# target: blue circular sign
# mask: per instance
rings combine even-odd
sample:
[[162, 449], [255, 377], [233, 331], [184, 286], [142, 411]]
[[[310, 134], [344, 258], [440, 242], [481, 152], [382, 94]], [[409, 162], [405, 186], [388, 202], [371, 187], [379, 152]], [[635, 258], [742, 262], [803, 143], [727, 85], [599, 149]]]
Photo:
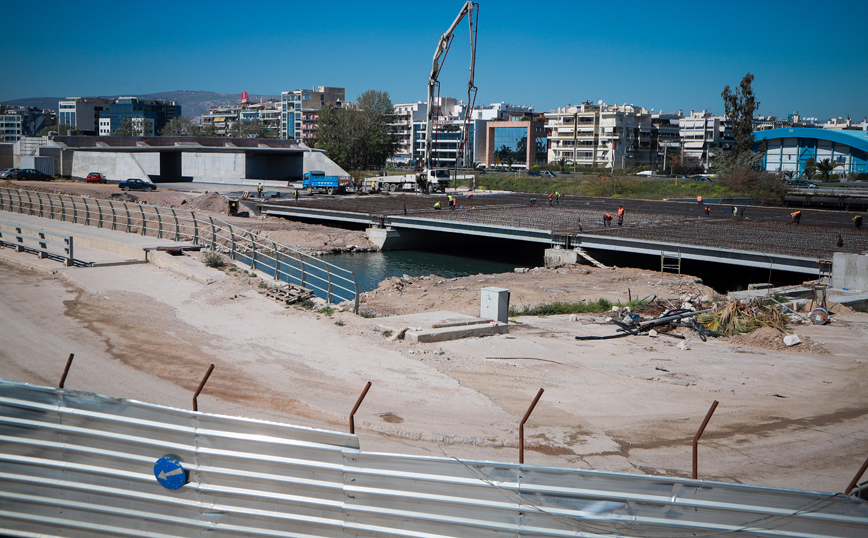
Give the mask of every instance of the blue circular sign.
[[154, 464], [154, 474], [160, 484], [167, 489], [172, 490], [180, 489], [186, 482], [186, 474], [180, 462], [170, 457], [162, 457]]

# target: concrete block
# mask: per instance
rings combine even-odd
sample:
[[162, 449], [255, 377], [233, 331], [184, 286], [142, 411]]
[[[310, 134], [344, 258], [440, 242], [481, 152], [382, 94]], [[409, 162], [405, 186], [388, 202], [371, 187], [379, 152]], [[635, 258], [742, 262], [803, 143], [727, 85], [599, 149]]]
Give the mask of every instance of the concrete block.
[[480, 318], [488, 320], [493, 320], [502, 323], [508, 323], [508, 314], [510, 295], [510, 291], [506, 289], [494, 287], [486, 287], [481, 290]]
[[793, 346], [798, 344], [802, 342], [802, 341], [798, 335], [792, 334], [794, 335], [788, 335], [783, 338], [783, 341], [785, 345], [789, 346]]

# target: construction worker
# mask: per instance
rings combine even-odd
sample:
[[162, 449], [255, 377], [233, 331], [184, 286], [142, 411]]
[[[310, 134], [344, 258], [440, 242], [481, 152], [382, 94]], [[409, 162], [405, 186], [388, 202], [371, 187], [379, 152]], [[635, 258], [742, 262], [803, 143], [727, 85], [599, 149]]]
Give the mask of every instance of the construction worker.
[[583, 232], [583, 228], [581, 220], [581, 218], [578, 218], [577, 221], [578, 228], [579, 232]]
[[611, 214], [605, 213], [603, 219], [604, 227], [607, 226], [611, 226], [611, 221], [612, 223], [613, 218]]
[[733, 218], [737, 218], [738, 213], [738, 209], [737, 206], [733, 206], [732, 210]]
[[702, 205], [702, 196], [700, 195], [698, 195], [696, 199], [698, 204]]
[[557, 190], [555, 193], [556, 203], [559, 204], [560, 202], [561, 195]]
[[441, 203], [442, 202], [438, 201], [434, 204], [434, 209], [437, 210], [441, 210]]
[[706, 205], [704, 208], [704, 209], [706, 216], [709, 216], [710, 214], [710, 207]]
[[258, 195], [261, 199], [262, 196], [263, 186], [261, 182], [258, 185]]
[[549, 192], [548, 197], [550, 207], [553, 206], [554, 194], [551, 192]]
[[792, 223], [796, 225], [798, 225], [800, 220], [801, 215], [801, 211], [797, 210], [791, 214]]
[[295, 189], [294, 192], [294, 200], [296, 205], [298, 204], [299, 194], [298, 189]]
[[625, 212], [624, 208], [621, 206], [619, 206], [617, 211], [618, 221], [618, 226], [622, 226], [624, 218]]
[[448, 204], [451, 210], [454, 210], [456, 202], [454, 197], [450, 194], [449, 196], [448, 194]]
[[854, 224], [855, 228], [859, 229], [862, 225], [863, 217], [860, 215], [855, 215], [852, 220]]
[[531, 205], [535, 205], [536, 201], [536, 199], [534, 198], [530, 198], [530, 203]]

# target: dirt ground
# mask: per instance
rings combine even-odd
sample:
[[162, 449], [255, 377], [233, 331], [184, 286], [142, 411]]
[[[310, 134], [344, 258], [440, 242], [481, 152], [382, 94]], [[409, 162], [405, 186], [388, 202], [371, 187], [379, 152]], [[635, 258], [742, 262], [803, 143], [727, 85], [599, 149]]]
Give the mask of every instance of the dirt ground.
[[[509, 288], [514, 307], [605, 298], [613, 302], [653, 295], [678, 307], [685, 299], [706, 300], [714, 293], [695, 278], [632, 269], [587, 267], [533, 268], [527, 272], [444, 279], [435, 276], [391, 279], [363, 297], [361, 310], [380, 317], [368, 318], [349, 313], [281, 305], [261, 293], [269, 283], [241, 268], [222, 271], [203, 267], [215, 282], [205, 286], [149, 265], [67, 268], [50, 275], [20, 268], [24, 255], [4, 249], [2, 255], [17, 258], [14, 265], [0, 259], [0, 378], [55, 386], [69, 352], [77, 355], [66, 387], [185, 408], [210, 363], [216, 369], [198, 402], [201, 410], [339, 430], [346, 428], [349, 412], [367, 380], [374, 384], [354, 420], [363, 450], [517, 462], [518, 423], [540, 387], [546, 390], [526, 426], [526, 463], [647, 474], [690, 476], [691, 441], [713, 401], [721, 402], [700, 442], [700, 478], [817, 491], [841, 492], [863, 463], [868, 432], [868, 396], [865, 392], [868, 315], [835, 307], [828, 326], [793, 325], [803, 343], [790, 349], [780, 343], [780, 335], [765, 329], [744, 337], [701, 340], [683, 328], [684, 341], [671, 337], [630, 336], [613, 340], [579, 341], [575, 335], [609, 335], [616, 330], [602, 315], [517, 317], [506, 335], [415, 345], [384, 335], [383, 316], [444, 310], [478, 316], [481, 287]], [[314, 251], [367, 246], [362, 233], [267, 219], [245, 219], [280, 242]], [[204, 194], [166, 193], [176, 204], [191, 205]]]

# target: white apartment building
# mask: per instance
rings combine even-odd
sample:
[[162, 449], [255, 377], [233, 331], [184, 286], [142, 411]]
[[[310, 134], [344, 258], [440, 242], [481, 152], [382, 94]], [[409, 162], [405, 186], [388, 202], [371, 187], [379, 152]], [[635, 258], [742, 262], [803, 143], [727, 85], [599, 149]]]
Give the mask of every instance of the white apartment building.
[[682, 155], [686, 158], [694, 158], [707, 167], [709, 166], [711, 156], [716, 149], [730, 146], [734, 144], [734, 138], [731, 128], [731, 121], [722, 116], [716, 116], [705, 110], [698, 112], [691, 110], [690, 115], [683, 117], [680, 121], [680, 135], [682, 147]]
[[315, 139], [319, 116], [319, 111], [323, 106], [330, 105], [340, 108], [346, 102], [345, 89], [338, 87], [331, 87], [319, 86], [309, 90], [300, 89], [292, 91], [281, 92], [280, 132], [280, 137], [286, 139], [294, 138], [302, 141]]
[[559, 108], [546, 113], [549, 143], [548, 162], [556, 162], [562, 159], [568, 164], [577, 166], [620, 169], [632, 166], [653, 164], [652, 114], [645, 108], [632, 105], [613, 105], [586, 102], [581, 105]]
[[[485, 156], [480, 154], [485, 145], [486, 126], [489, 121], [519, 117], [534, 113], [533, 107], [512, 105], [504, 103], [496, 103], [472, 110], [469, 126], [466, 126], [466, 107], [463, 102], [451, 97], [440, 97], [437, 102], [440, 108], [440, 118], [433, 132], [434, 138], [432, 144], [436, 159], [440, 162], [440, 166], [454, 166], [458, 155], [462, 132], [467, 128], [469, 132], [464, 166], [485, 161]], [[391, 160], [396, 163], [403, 164], [425, 161], [425, 135], [426, 131], [428, 107], [425, 101], [394, 105], [394, 118], [390, 124], [392, 132], [398, 141], [398, 148]]]
[[4, 143], [15, 142], [21, 139], [23, 135], [22, 124], [22, 116], [15, 114], [5, 114], [0, 116], [0, 142]]

